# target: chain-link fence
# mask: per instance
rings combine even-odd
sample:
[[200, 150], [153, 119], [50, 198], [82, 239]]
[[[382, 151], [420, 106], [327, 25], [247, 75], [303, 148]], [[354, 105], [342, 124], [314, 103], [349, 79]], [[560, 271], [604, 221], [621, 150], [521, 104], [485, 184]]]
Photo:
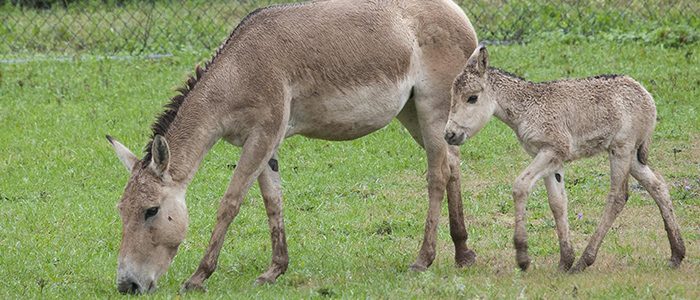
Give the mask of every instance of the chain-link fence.
[[[216, 48], [243, 17], [256, 8], [282, 2], [299, 2], [290, 0], [243, 0], [235, 1], [175, 0], [145, 1], [123, 0], [97, 0], [87, 1], [65, 0], [0, 0], [1, 35], [0, 56], [65, 55], [85, 53], [105, 55], [171, 53], [179, 51], [204, 51]], [[516, 0], [462, 0], [456, 2], [462, 6], [476, 28], [480, 39], [498, 42], [526, 42], [535, 38], [551, 38], [572, 39], [598, 37], [620, 40], [635, 40], [679, 46], [696, 43], [699, 35], [700, 0], [564, 0], [538, 1]]]

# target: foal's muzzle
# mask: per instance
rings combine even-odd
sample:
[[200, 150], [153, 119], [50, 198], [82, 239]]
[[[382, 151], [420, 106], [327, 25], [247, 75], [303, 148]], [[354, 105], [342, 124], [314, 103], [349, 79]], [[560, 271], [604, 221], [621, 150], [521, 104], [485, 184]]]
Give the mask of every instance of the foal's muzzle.
[[459, 145], [463, 144], [466, 139], [466, 133], [462, 132], [458, 134], [453, 131], [452, 131], [447, 130], [445, 134], [444, 138], [448, 144], [453, 145]]

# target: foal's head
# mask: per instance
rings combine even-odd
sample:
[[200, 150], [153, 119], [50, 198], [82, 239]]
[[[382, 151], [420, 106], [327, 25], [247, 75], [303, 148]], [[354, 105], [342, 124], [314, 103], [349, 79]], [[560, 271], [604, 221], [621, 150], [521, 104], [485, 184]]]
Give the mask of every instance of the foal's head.
[[487, 84], [486, 72], [488, 67], [488, 53], [485, 46], [479, 46], [474, 52], [468, 60], [464, 70], [458, 75], [453, 84], [451, 107], [449, 118], [445, 132], [445, 138], [448, 143], [452, 145], [459, 145], [476, 134], [483, 128], [495, 111], [496, 105], [495, 99], [486, 96], [483, 92]]
[[169, 151], [167, 141], [161, 136], [157, 135], [152, 142], [151, 157], [148, 161], [138, 159], [131, 151], [114, 139], [107, 137], [115, 150], [117, 155], [131, 174], [118, 207], [122, 222], [122, 237], [118, 260], [117, 281], [117, 289], [123, 293], [144, 293], [154, 291], [156, 287], [156, 281], [168, 268], [186, 234], [188, 219], [185, 203], [185, 188], [171, 179], [168, 169], [169, 159]]

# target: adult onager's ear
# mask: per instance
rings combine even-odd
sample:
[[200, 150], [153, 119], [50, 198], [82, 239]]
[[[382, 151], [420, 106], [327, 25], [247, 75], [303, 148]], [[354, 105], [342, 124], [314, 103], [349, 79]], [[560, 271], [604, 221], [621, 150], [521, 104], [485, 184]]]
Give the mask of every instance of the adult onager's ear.
[[472, 69], [474, 71], [480, 76], [486, 73], [488, 66], [488, 51], [485, 45], [479, 45], [469, 59], [468, 58], [467, 67]]
[[151, 151], [152, 155], [152, 160], [151, 164], [153, 168], [159, 176], [163, 176], [167, 170], [169, 165], [169, 159], [170, 153], [167, 141], [164, 137], [160, 135], [156, 135], [153, 140]]
[[138, 158], [127, 148], [119, 142], [107, 134], [106, 137], [114, 149], [118, 157], [129, 172], [131, 172], [134, 166], [138, 162]]

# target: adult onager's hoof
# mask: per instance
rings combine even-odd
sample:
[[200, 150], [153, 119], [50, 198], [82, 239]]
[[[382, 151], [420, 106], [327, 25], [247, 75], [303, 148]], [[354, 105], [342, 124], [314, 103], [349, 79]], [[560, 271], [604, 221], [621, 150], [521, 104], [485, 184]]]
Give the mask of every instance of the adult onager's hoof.
[[468, 250], [462, 252], [455, 255], [456, 267], [461, 268], [468, 267], [472, 265], [476, 262], [476, 254], [473, 250], [467, 249]]
[[427, 270], [427, 266], [422, 265], [415, 263], [411, 265], [410, 264], [409, 270], [415, 272], [423, 272]]
[[254, 285], [259, 286], [259, 285], [272, 284], [276, 282], [276, 277], [269, 277], [262, 275], [255, 280]]
[[287, 259], [285, 256], [284, 263], [273, 263], [266, 272], [262, 274], [255, 280], [254, 284], [257, 285], [270, 284], [275, 283], [277, 278], [283, 274], [287, 269]]
[[203, 284], [201, 283], [194, 283], [189, 281], [184, 284], [183, 285], [180, 290], [180, 294], [182, 294], [190, 292], [205, 292], [207, 291]]

